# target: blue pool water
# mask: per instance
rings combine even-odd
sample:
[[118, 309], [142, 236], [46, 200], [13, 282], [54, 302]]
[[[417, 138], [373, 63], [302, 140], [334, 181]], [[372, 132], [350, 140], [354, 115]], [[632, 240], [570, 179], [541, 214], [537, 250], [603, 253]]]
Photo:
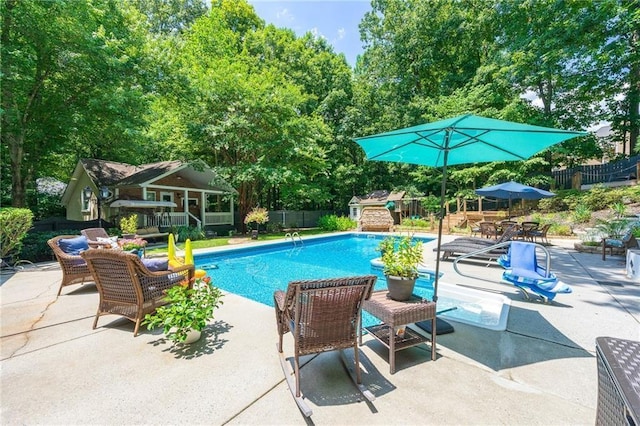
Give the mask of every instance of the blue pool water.
[[[370, 260], [380, 256], [376, 249], [384, 236], [361, 234], [348, 234], [301, 241], [297, 240], [295, 246], [291, 240], [267, 246], [246, 248], [205, 254], [195, 256], [196, 268], [205, 269], [215, 285], [225, 291], [242, 296], [272, 307], [274, 290], [285, 290], [289, 282], [295, 280], [328, 278], [359, 275], [374, 274], [379, 277], [374, 290], [386, 290], [386, 282], [381, 269], [371, 267]], [[420, 277], [417, 282], [414, 293], [430, 300], [433, 294], [432, 277]], [[362, 317], [364, 325], [370, 325], [377, 322], [374, 318], [367, 315]], [[442, 297], [437, 303], [446, 302]]]

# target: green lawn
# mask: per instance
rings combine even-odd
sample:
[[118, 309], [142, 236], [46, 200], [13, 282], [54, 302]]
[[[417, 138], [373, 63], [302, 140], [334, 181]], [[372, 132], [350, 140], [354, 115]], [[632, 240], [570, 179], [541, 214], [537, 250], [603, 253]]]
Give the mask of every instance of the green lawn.
[[[209, 239], [192, 241], [192, 249], [199, 249], [217, 247], [221, 246], [232, 245], [234, 241], [240, 242], [240, 241], [248, 243], [252, 242], [276, 240], [284, 239], [286, 232], [279, 232], [281, 233], [261, 234], [260, 235], [258, 240], [251, 240], [250, 235], [237, 235], [233, 237], [221, 236]], [[150, 247], [145, 251], [149, 255], [157, 255], [167, 253], [167, 246], [165, 245], [155, 247]], [[297, 231], [300, 236], [318, 235], [328, 233], [320, 229], [311, 229], [309, 230], [305, 230]], [[176, 245], [177, 250], [184, 250], [184, 242], [178, 242]]]

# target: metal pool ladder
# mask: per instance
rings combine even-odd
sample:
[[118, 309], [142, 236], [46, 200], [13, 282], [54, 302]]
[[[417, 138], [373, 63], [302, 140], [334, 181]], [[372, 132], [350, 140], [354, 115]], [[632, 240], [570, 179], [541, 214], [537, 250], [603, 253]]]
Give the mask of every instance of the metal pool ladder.
[[295, 232], [291, 233], [286, 233], [285, 236], [285, 241], [290, 238], [291, 238], [292, 241], [294, 246], [298, 245], [297, 244], [296, 239], [297, 238], [301, 246], [302, 244], [303, 246], [303, 241], [300, 236], [298, 232]]

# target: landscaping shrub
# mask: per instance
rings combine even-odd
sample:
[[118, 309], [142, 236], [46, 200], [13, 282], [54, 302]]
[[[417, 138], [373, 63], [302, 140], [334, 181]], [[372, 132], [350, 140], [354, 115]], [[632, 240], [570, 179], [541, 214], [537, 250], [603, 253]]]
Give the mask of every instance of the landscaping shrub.
[[568, 208], [567, 204], [563, 198], [559, 196], [555, 196], [557, 197], [553, 197], [539, 200], [538, 204], [538, 208], [541, 212], [548, 213], [558, 212], [569, 209]]
[[22, 260], [28, 260], [32, 262], [49, 261], [54, 259], [53, 253], [47, 243], [48, 240], [59, 235], [79, 235], [78, 230], [62, 230], [58, 231], [48, 231], [28, 232], [24, 239], [18, 257]]
[[608, 190], [604, 186], [597, 185], [585, 192], [582, 201], [586, 205], [593, 211], [606, 209], [613, 204], [620, 201], [621, 197], [621, 191], [617, 190]]
[[33, 222], [33, 214], [30, 209], [9, 207], [0, 209], [0, 257], [4, 258], [11, 255], [15, 257], [21, 250], [24, 239]]
[[172, 227], [169, 232], [173, 233], [177, 237], [179, 242], [183, 242], [189, 239], [192, 241], [201, 240], [206, 238], [204, 231], [196, 227], [186, 226], [180, 226], [176, 227]]
[[431, 223], [429, 220], [423, 219], [416, 219], [406, 218], [402, 220], [401, 225], [404, 226], [410, 227], [427, 228], [431, 228]]
[[357, 222], [347, 217], [341, 216], [339, 217], [335, 215], [325, 215], [320, 217], [318, 221], [318, 227], [325, 231], [345, 231], [353, 229], [357, 226]]
[[590, 221], [592, 212], [586, 205], [582, 204], [578, 204], [575, 208], [573, 212], [573, 217], [575, 222], [580, 223], [585, 223]]
[[570, 226], [569, 225], [559, 224], [552, 224], [549, 230], [549, 234], [560, 236], [571, 236], [572, 234], [572, 230]]

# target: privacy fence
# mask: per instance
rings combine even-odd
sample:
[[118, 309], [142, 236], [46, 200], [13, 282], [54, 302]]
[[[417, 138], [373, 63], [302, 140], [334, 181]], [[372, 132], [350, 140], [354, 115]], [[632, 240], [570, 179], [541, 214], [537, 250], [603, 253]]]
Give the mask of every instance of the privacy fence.
[[569, 189], [573, 188], [578, 189], [583, 185], [587, 185], [637, 179], [640, 155], [618, 161], [600, 165], [585, 165], [552, 172], [554, 178], [556, 183], [555, 188], [560, 189]]

